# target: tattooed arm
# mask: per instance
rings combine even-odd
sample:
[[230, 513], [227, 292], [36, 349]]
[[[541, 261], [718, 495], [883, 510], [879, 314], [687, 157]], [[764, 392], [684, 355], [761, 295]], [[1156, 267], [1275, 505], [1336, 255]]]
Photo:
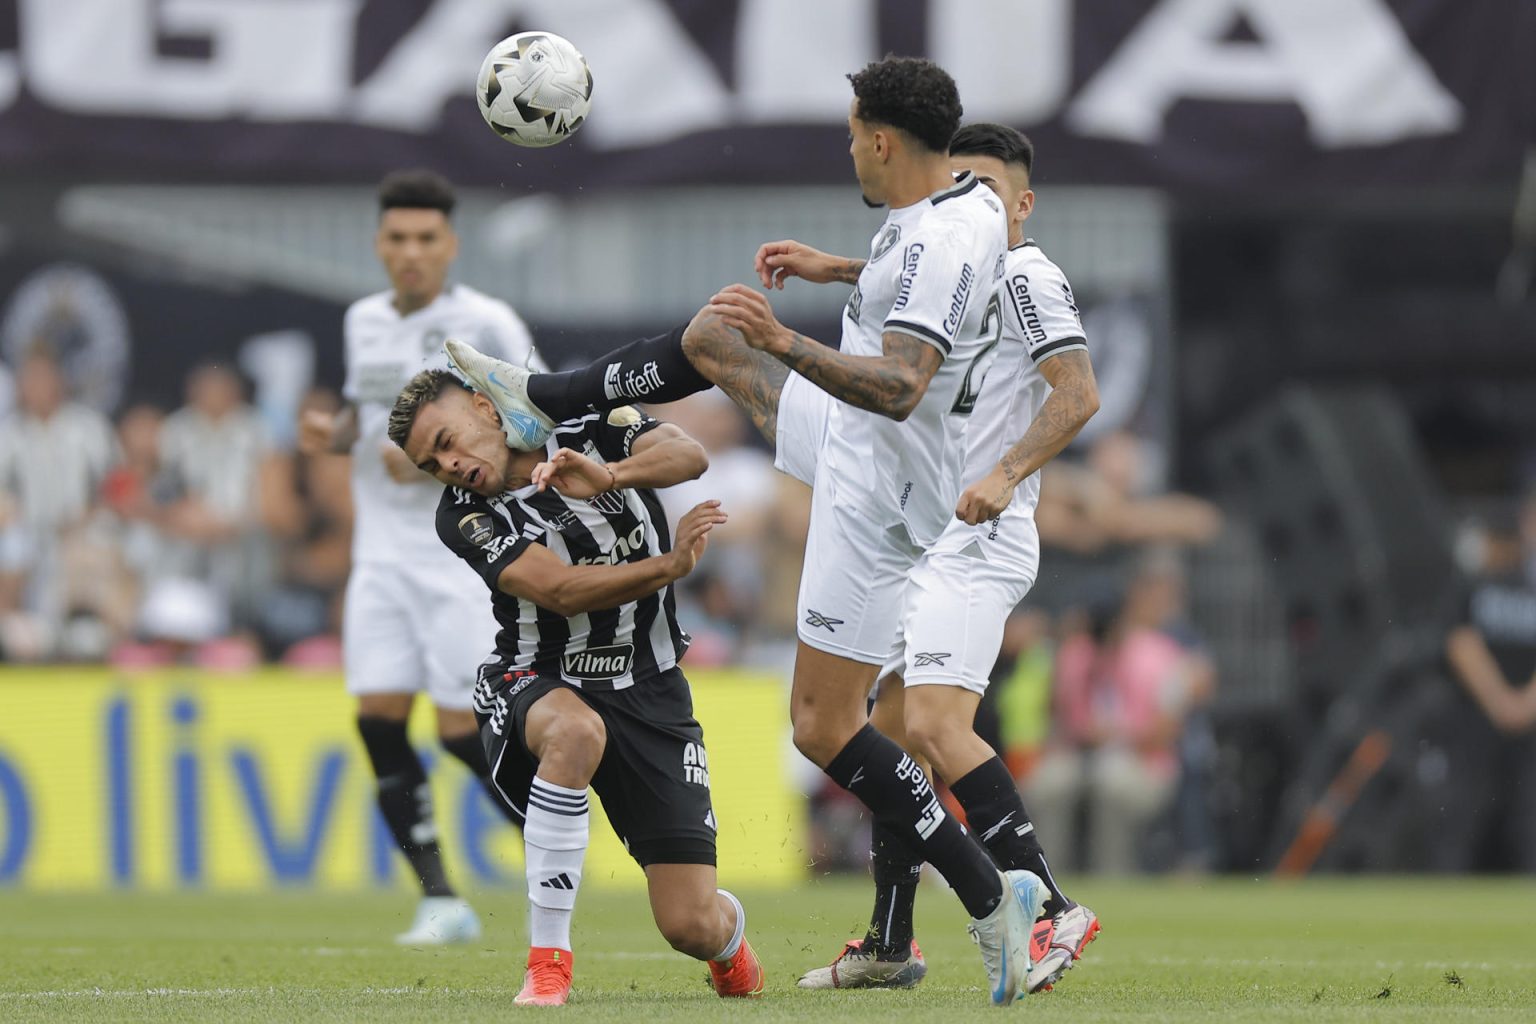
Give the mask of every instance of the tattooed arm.
[[763, 287], [782, 289], [788, 278], [798, 277], [811, 283], [834, 283], [855, 284], [867, 260], [841, 257], [826, 253], [792, 240], [764, 243], [755, 256], [755, 267]]
[[1041, 373], [1053, 387], [1025, 434], [1002, 457], [997, 464], [985, 477], [966, 488], [957, 504], [956, 518], [973, 525], [995, 518], [1007, 507], [1017, 486], [1064, 449], [1099, 408], [1097, 386], [1087, 350], [1076, 349], [1051, 356], [1040, 364]]
[[926, 392], [930, 380], [942, 364], [945, 355], [928, 342], [902, 332], [884, 332], [882, 356], [850, 356], [788, 329], [778, 322], [766, 297], [749, 288], [734, 284], [717, 293], [703, 311], [727, 327], [738, 331], [749, 347], [768, 354], [843, 402], [899, 421], [907, 418]]
[[899, 421], [907, 418], [925, 394], [930, 381], [942, 364], [945, 355], [932, 345], [908, 334], [891, 332], [883, 333], [883, 356], [865, 357], [847, 355], [795, 332], [785, 331], [780, 344], [764, 350], [836, 398], [849, 404]]

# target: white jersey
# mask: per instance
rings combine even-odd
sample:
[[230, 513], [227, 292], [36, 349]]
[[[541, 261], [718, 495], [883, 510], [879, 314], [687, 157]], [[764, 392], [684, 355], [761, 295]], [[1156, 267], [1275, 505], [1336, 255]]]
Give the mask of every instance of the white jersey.
[[[1003, 277], [988, 315], [988, 327], [996, 347], [977, 362], [985, 376], [968, 417], [965, 486], [984, 478], [1030, 427], [1051, 389], [1039, 367], [1045, 359], [1066, 351], [1087, 349], [1085, 334], [1072, 291], [1062, 271], [1029, 239], [1008, 251]], [[978, 538], [995, 542], [1015, 538], [1016, 545], [1032, 550], [1036, 544], [1032, 524], [1013, 527], [1014, 520], [1032, 520], [1039, 499], [1041, 474], [1037, 471], [1021, 482], [999, 520], [970, 527], [955, 521], [951, 533], [974, 532]]]
[[398, 484], [388, 475], [382, 452], [392, 445], [387, 436], [387, 419], [401, 389], [419, 370], [448, 367], [442, 343], [449, 337], [463, 340], [481, 351], [520, 365], [543, 370], [527, 327], [506, 303], [463, 285], [451, 285], [426, 307], [402, 317], [393, 304], [393, 293], [387, 290], [358, 300], [347, 311], [344, 321], [346, 375], [343, 394], [356, 408], [359, 435], [353, 450], [352, 479], [355, 511], [353, 563], [453, 561], [436, 536], [435, 517], [442, 488], [424, 474], [420, 483]]
[[854, 356], [880, 356], [886, 331], [911, 335], [939, 349], [946, 357], [914, 411], [902, 422], [840, 402], [833, 403], [822, 459], [825, 466], [816, 486], [831, 485], [835, 505], [855, 506], [884, 527], [904, 525], [911, 540], [922, 547], [932, 543], [952, 517], [963, 468], [964, 418], [951, 414], [957, 403], [968, 401], [972, 363], [988, 345], [982, 322], [1003, 265], [1007, 244], [1007, 223], [999, 199], [968, 172], [950, 187], [908, 207], [891, 210], [872, 243], [871, 253], [844, 312], [841, 351]]

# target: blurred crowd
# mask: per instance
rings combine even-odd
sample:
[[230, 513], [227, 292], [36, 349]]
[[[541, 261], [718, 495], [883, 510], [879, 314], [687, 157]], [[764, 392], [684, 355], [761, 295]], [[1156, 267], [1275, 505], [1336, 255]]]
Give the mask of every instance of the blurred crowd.
[[[143, 404], [130, 405], [113, 421], [70, 397], [65, 376], [54, 356], [42, 349], [28, 353], [15, 368], [11, 407], [0, 435], [0, 660], [12, 662], [110, 662], [133, 666], [190, 662], [214, 668], [239, 668], [271, 659], [306, 665], [337, 665], [336, 623], [349, 563], [351, 506], [345, 459], [308, 459], [275, 444], [269, 426], [247, 399], [245, 381], [227, 365], [211, 363], [193, 368], [186, 377], [184, 405], [169, 411]], [[336, 395], [318, 390], [306, 402], [335, 407]]]

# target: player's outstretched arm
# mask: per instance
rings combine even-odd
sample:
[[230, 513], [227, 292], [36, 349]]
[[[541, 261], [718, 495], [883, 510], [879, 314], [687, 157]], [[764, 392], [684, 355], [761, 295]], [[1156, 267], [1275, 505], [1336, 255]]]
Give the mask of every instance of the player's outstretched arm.
[[905, 420], [925, 394], [930, 381], [942, 364], [945, 355], [932, 345], [912, 335], [887, 331], [883, 336], [883, 356], [850, 356], [791, 330], [778, 322], [766, 297], [741, 285], [731, 285], [714, 296], [705, 311], [718, 317], [724, 324], [739, 331], [749, 346], [764, 351], [843, 402], [898, 420]]
[[1064, 449], [1099, 408], [1097, 387], [1087, 350], [1076, 349], [1051, 356], [1040, 364], [1040, 372], [1053, 387], [1024, 436], [1015, 443], [984, 478], [968, 486], [962, 494], [956, 508], [956, 518], [973, 525], [995, 518], [1007, 507], [1017, 486]]
[[709, 531], [728, 520], [718, 501], [708, 501], [694, 507], [680, 519], [672, 551], [637, 561], [610, 565], [569, 565], [543, 545], [530, 545], [498, 575], [497, 585], [502, 592], [521, 598], [564, 617], [615, 607], [654, 593], [692, 572], [705, 548]]
[[663, 423], [643, 434], [632, 443], [628, 458], [602, 464], [572, 449], [562, 448], [549, 461], [538, 464], [530, 475], [531, 482], [541, 491], [551, 487], [568, 498], [586, 499], [606, 491], [628, 488], [663, 488], [700, 477], [708, 468], [708, 456], [703, 446], [673, 424]]
[[793, 240], [781, 240], [762, 244], [755, 257], [755, 268], [763, 287], [782, 289], [789, 278], [794, 277], [816, 284], [835, 283], [856, 284], [866, 260], [841, 257], [826, 253]]

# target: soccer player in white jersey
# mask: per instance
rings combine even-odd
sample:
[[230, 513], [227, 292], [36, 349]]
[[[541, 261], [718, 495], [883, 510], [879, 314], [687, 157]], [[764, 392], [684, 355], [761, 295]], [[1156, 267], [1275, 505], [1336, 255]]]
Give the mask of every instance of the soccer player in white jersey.
[[[502, 410], [510, 439], [525, 448], [542, 441], [555, 419], [632, 400], [667, 401], [717, 383], [778, 446], [780, 464], [816, 465], [812, 518], [798, 608], [800, 626], [791, 711], [796, 747], [870, 807], [877, 821], [939, 869], [969, 911], [995, 1004], [1010, 1004], [1027, 984], [1029, 929], [1049, 894], [1042, 880], [1029, 871], [998, 872], [984, 851], [942, 807], [919, 763], [867, 723], [865, 701], [897, 633], [905, 580], [924, 548], [937, 541], [953, 513], [960, 489], [964, 421], [952, 409], [968, 396], [988, 343], [983, 324], [1007, 248], [1007, 219], [996, 196], [971, 176], [951, 177], [947, 149], [962, 112], [952, 78], [928, 60], [888, 57], [851, 76], [850, 151], [867, 204], [891, 207], [844, 311], [840, 351], [806, 338], [780, 325], [764, 295], [736, 285], [721, 290], [683, 332], [631, 344], [572, 374], [522, 375], [450, 343], [451, 360]], [[825, 413], [816, 389], [838, 400]]]
[[415, 695], [424, 691], [435, 707], [439, 740], [486, 786], [499, 809], [471, 705], [479, 657], [497, 633], [497, 623], [477, 590], [475, 575], [439, 543], [432, 523], [441, 486], [413, 465], [386, 436], [387, 417], [401, 388], [421, 369], [444, 366], [441, 343], [448, 336], [467, 338], [517, 365], [540, 367], [526, 326], [507, 304], [447, 278], [459, 245], [450, 218], [456, 200], [451, 184], [432, 172], [410, 171], [393, 173], [380, 184], [376, 250], [391, 287], [353, 303], [344, 318], [346, 410], [338, 414], [310, 412], [301, 423], [301, 445], [306, 452], [351, 452], [355, 516], [352, 572], [347, 591], [343, 635], [347, 689], [358, 698], [356, 723], [377, 781], [378, 806], [393, 838], [420, 884], [422, 897], [412, 926], [396, 940], [411, 945], [473, 941], [481, 932], [475, 913], [451, 888], [443, 868], [426, 771], [406, 735]]
[[[973, 174], [999, 196], [1009, 214], [1009, 250], [1003, 279], [987, 311], [989, 349], [955, 413], [968, 419], [965, 488], [943, 533], [910, 574], [900, 651], [886, 668], [872, 722], [930, 764], [966, 810], [969, 825], [1000, 867], [1029, 869], [1045, 880], [1052, 893], [1033, 935], [1029, 992], [1051, 988], [1100, 930], [1094, 913], [1064, 896], [1052, 875], [1017, 786], [1002, 760], [974, 731], [975, 714], [999, 650], [1006, 617], [1024, 598], [1037, 575], [1040, 551], [1033, 515], [1039, 496], [1039, 469], [1069, 443], [1098, 408], [1097, 389], [1081, 321], [1066, 277], [1022, 231], [1035, 202], [1030, 182], [1034, 148], [1023, 134], [1000, 124], [964, 126], [950, 142], [953, 171]], [[912, 935], [913, 902], [922, 859], [891, 837], [877, 832], [871, 858], [877, 889], [869, 934], [846, 945], [834, 964], [803, 975], [799, 985], [812, 988], [911, 987], [925, 972]], [[770, 253], [772, 281], [808, 262], [805, 256]]]

